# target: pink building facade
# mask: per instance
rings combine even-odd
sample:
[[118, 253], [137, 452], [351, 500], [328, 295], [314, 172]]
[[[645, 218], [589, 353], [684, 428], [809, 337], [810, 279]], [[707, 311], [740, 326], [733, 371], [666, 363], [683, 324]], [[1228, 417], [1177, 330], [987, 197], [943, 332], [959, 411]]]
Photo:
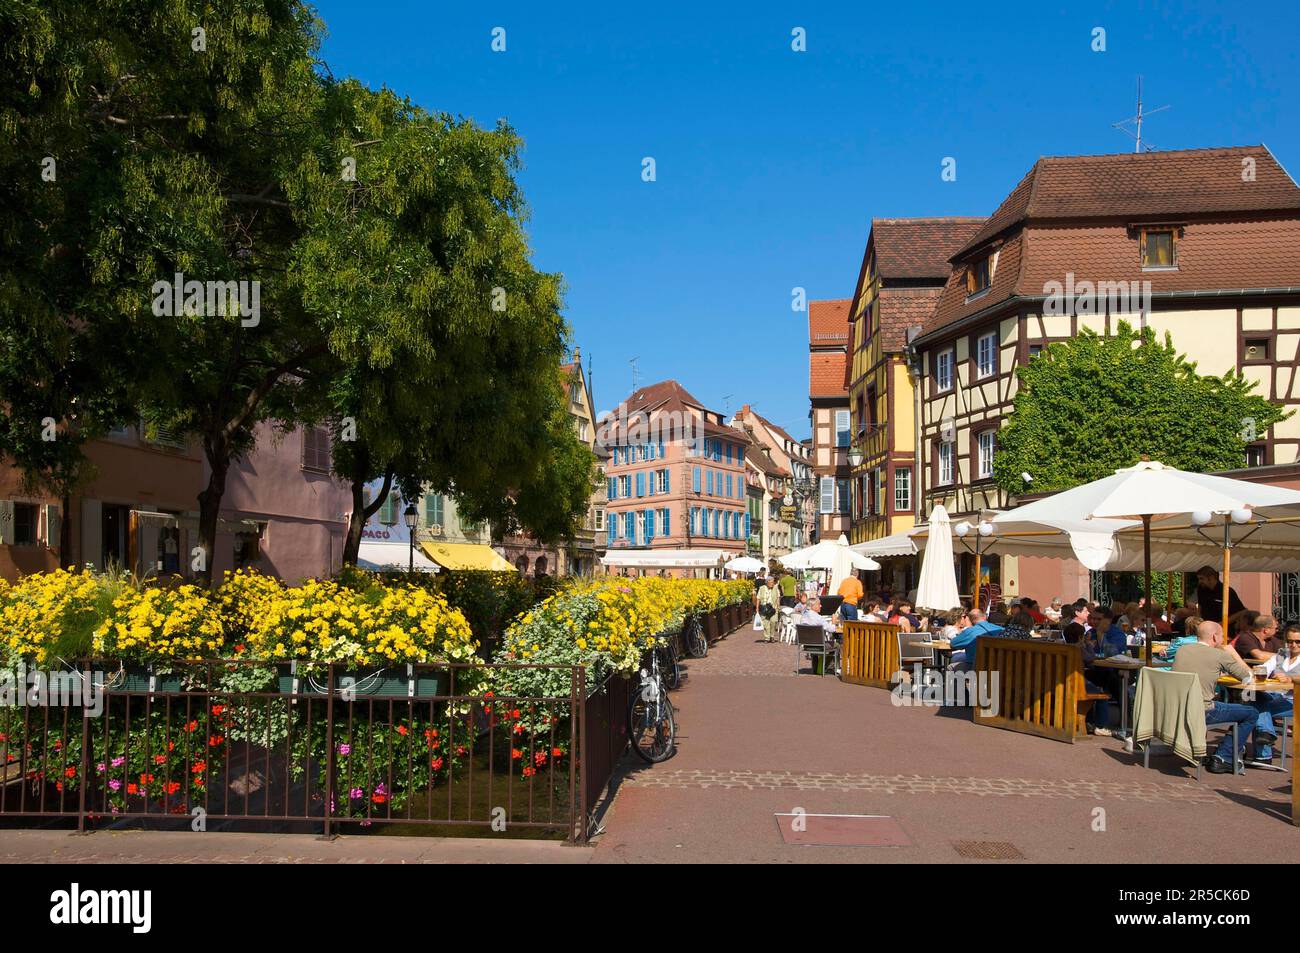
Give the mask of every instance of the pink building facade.
[[666, 381], [638, 390], [620, 410], [619, 418], [632, 421], [627, 427], [608, 427], [602, 430], [609, 458], [606, 468], [606, 549], [718, 549], [744, 553], [749, 533], [744, 456], [747, 436], [724, 423], [722, 415], [704, 407], [675, 381]]

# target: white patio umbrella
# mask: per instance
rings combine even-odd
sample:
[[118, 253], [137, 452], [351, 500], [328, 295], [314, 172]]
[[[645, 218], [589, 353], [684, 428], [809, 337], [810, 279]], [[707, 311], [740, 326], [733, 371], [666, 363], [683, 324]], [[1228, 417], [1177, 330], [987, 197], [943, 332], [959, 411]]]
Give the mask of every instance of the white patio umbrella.
[[[1100, 518], [1142, 520], [1144, 578], [1148, 604], [1151, 600], [1151, 521], [1193, 515], [1193, 522], [1209, 523], [1214, 513], [1222, 515], [1225, 533], [1223, 586], [1225, 595], [1223, 624], [1226, 631], [1227, 593], [1230, 577], [1231, 523], [1245, 524], [1256, 520], [1256, 509], [1285, 508], [1300, 505], [1300, 491], [1180, 470], [1145, 458], [1133, 467], [1118, 470], [1115, 474], [1019, 507], [1007, 516], [1020, 521], [1065, 521]], [[1150, 660], [1151, 641], [1147, 639], [1147, 655]]]
[[877, 570], [881, 567], [878, 562], [851, 550], [846, 535], [842, 534], [835, 540], [824, 540], [810, 547], [794, 551], [780, 558], [781, 564], [787, 568], [798, 569], [825, 569], [831, 572], [830, 585], [832, 590], [854, 569]]
[[724, 568], [729, 571], [741, 573], [755, 573], [764, 571], [767, 567], [762, 561], [752, 557], [746, 556], [742, 556], [734, 559], [724, 564]]
[[920, 576], [915, 598], [916, 605], [932, 609], [943, 610], [960, 605], [960, 596], [957, 587], [950, 522], [946, 509], [941, 505], [936, 505], [931, 512], [929, 522], [929, 534], [930, 544], [926, 546], [922, 560]]

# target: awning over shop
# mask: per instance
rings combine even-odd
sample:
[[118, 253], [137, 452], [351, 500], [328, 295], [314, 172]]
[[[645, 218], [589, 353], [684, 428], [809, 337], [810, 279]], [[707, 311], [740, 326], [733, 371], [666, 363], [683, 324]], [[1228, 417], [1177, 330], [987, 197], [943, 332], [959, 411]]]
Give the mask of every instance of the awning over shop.
[[[412, 559], [408, 544], [362, 541], [359, 549], [357, 565], [363, 569], [382, 572], [407, 571]], [[414, 553], [413, 559], [415, 571], [437, 573], [441, 568], [417, 549]]]
[[488, 546], [482, 544], [422, 542], [419, 547], [432, 561], [449, 570], [466, 570], [517, 571], [514, 566]]
[[853, 545], [849, 548], [862, 555], [875, 558], [884, 557], [913, 556], [917, 554], [918, 547], [909, 530], [907, 531]]
[[615, 568], [640, 568], [657, 569], [680, 568], [708, 568], [719, 567], [724, 559], [734, 556], [734, 553], [715, 549], [686, 549], [672, 550], [628, 550], [611, 552], [601, 558], [602, 565]]

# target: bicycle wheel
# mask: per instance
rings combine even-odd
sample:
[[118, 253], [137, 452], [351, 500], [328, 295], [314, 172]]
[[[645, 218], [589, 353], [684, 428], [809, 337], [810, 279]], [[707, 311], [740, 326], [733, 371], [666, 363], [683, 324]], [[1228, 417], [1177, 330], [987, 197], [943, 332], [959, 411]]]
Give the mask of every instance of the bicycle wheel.
[[708, 653], [708, 644], [698, 617], [692, 616], [686, 623], [687, 627], [685, 643], [688, 654], [693, 658], [705, 658]]
[[648, 763], [658, 763], [664, 761], [673, 753], [675, 740], [675, 720], [671, 704], [663, 697], [657, 702], [648, 702], [638, 693], [632, 700], [629, 709], [629, 737], [633, 750], [639, 758]]

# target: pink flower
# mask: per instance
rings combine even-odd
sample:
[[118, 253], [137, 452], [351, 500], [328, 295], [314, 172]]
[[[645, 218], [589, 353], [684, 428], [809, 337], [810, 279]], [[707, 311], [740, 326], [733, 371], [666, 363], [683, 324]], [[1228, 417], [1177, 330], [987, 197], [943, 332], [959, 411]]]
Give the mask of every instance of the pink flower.
[[108, 783], [110, 788], [115, 792], [121, 788], [122, 784], [121, 780], [115, 779], [111, 779]]
[[98, 773], [103, 773], [106, 769], [105, 763], [101, 762], [96, 765], [96, 769]]
[[125, 758], [123, 756], [119, 756], [112, 759], [111, 764], [114, 768], [119, 767], [125, 762]]
[[351, 745], [346, 743], [341, 743], [337, 746], [337, 750], [340, 755], [345, 756], [349, 755], [351, 750]]
[[364, 792], [362, 788], [358, 787], [351, 789], [350, 794], [350, 799], [360, 799], [364, 797]]

